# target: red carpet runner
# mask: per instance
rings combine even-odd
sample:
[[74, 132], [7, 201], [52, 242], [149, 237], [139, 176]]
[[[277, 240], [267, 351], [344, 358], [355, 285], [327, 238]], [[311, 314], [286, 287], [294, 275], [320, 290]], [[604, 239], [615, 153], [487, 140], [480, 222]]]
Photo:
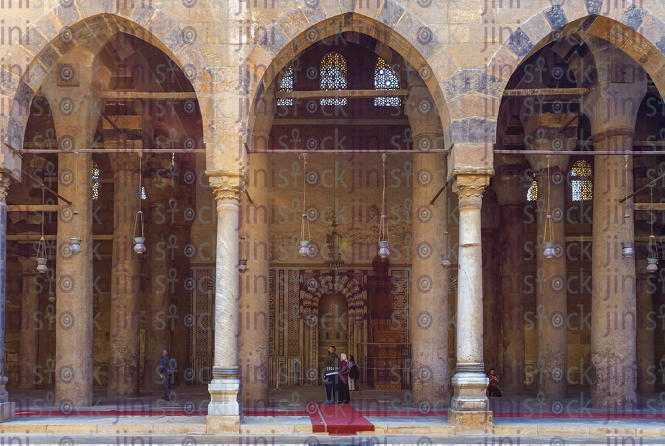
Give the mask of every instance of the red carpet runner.
[[[314, 407], [308, 407], [312, 424], [313, 433], [318, 433], [327, 432], [331, 435], [356, 435], [358, 431], [374, 431], [374, 425], [372, 424], [349, 404], [327, 405], [321, 401]], [[313, 406], [314, 402], [309, 404]]]

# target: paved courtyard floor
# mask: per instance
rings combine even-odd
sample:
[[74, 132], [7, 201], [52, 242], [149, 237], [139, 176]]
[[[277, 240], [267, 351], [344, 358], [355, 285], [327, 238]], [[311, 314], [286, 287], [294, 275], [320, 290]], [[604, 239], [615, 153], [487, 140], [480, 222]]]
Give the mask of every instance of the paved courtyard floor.
[[229, 434], [212, 435], [206, 431], [207, 386], [175, 387], [172, 402], [161, 401], [161, 392], [144, 392], [140, 397], [123, 400], [107, 397], [105, 387], [94, 388], [94, 406], [64, 411], [53, 405], [53, 389], [41, 389], [29, 392], [9, 389], [9, 399], [17, 404], [17, 416], [14, 421], [0, 424], [0, 445], [56, 444], [63, 446], [78, 444], [152, 445], [171, 444], [190, 446], [197, 444], [386, 444], [460, 444], [511, 445], [544, 444], [555, 446], [570, 444], [640, 445], [665, 443], [665, 401], [660, 401], [660, 395], [641, 395], [636, 410], [626, 413], [591, 408], [583, 391], [572, 391], [566, 400], [544, 401], [535, 392], [490, 399], [494, 415], [494, 429], [483, 437], [468, 437], [455, 435], [454, 427], [447, 422], [446, 410], [424, 414], [408, 404], [408, 394], [404, 391], [364, 390], [352, 393], [352, 407], [374, 426], [374, 431], [359, 432], [355, 435], [338, 436], [313, 432], [312, 401], [324, 401], [325, 387], [293, 387], [271, 391], [269, 411], [245, 410], [246, 415], [237, 435]]

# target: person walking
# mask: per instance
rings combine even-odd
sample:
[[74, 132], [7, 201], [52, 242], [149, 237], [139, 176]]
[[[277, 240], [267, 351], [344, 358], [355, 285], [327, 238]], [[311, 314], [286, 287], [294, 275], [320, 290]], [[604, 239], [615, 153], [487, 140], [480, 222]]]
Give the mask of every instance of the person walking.
[[339, 386], [339, 402], [343, 404], [350, 403], [350, 395], [348, 383], [348, 376], [350, 372], [348, 365], [347, 357], [345, 353], [340, 354], [341, 366]]
[[163, 380], [165, 393], [162, 399], [165, 400], [170, 401], [170, 383], [174, 368], [174, 362], [168, 355], [167, 350], [163, 349], [159, 369], [160, 376]]
[[332, 345], [328, 350], [329, 355], [325, 358], [324, 365], [324, 383], [326, 388], [327, 400], [326, 404], [329, 405], [333, 403], [338, 404], [339, 371], [340, 371], [339, 364], [339, 358], [336, 354], [336, 348]]
[[501, 397], [502, 395], [500, 390], [498, 386], [499, 381], [500, 381], [498, 376], [496, 373], [495, 368], [492, 367], [489, 371], [487, 375], [489, 379], [488, 392], [488, 396], [496, 396]]

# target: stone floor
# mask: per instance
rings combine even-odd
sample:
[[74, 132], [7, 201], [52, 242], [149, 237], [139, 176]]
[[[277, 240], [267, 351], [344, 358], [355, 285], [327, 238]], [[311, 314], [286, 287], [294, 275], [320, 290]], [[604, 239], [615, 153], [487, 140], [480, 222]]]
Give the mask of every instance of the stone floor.
[[[553, 417], [600, 416], [608, 416], [607, 409], [591, 409], [588, 389], [570, 389], [568, 398], [561, 400], [546, 400], [538, 396], [537, 392], [527, 392], [519, 394], [504, 393], [502, 398], [490, 397], [491, 408], [495, 413], [495, 417], [530, 417], [549, 416]], [[94, 406], [82, 409], [100, 411], [104, 410], [127, 411], [153, 410], [160, 413], [164, 410], [186, 410], [190, 413], [205, 411], [210, 400], [207, 386], [194, 386], [174, 387], [171, 391], [172, 402], [161, 401], [162, 391], [142, 391], [141, 396], [133, 398], [106, 397], [106, 386], [95, 387], [93, 392]], [[405, 415], [420, 415], [417, 408], [410, 406], [410, 393], [404, 390], [374, 390], [364, 386], [362, 392], [351, 392], [352, 404], [357, 410], [389, 412], [401, 411]], [[312, 387], [300, 387], [296, 386], [270, 391], [270, 409], [279, 412], [306, 411], [308, 402], [325, 400], [325, 389], [323, 385]], [[54, 388], [25, 391], [9, 388], [9, 399], [16, 402], [17, 411], [26, 411], [49, 412], [49, 408], [57, 412], [57, 407], [53, 405], [54, 399]], [[640, 394], [636, 410], [625, 415], [656, 416], [665, 416], [665, 397], [660, 394]], [[610, 409], [609, 418], [615, 418], [622, 413]]]
[[[93, 416], [74, 412], [70, 415], [62, 415], [57, 407], [49, 407], [53, 399], [53, 389], [42, 389], [28, 392], [9, 389], [10, 400], [16, 401], [19, 415], [15, 421], [0, 424], [0, 446], [15, 440], [12, 444], [58, 444], [62, 446], [77, 444], [175, 444], [186, 446], [211, 443], [246, 444], [428, 444], [547, 444], [553, 446], [563, 446], [567, 444], [665, 444], [665, 404], [655, 395], [643, 396], [640, 405], [643, 414], [638, 418], [621, 417], [588, 407], [581, 409], [587, 402], [582, 392], [570, 392], [571, 397], [560, 402], [544, 401], [535, 394], [508, 395], [503, 398], [491, 400], [494, 411], [494, 430], [485, 437], [456, 437], [445, 415], [421, 415], [413, 408], [406, 409], [406, 391], [385, 391], [367, 390], [351, 393], [355, 409], [372, 411], [366, 417], [375, 427], [375, 431], [362, 433], [358, 436], [338, 437], [313, 433], [309, 416], [294, 413], [306, 411], [308, 401], [324, 400], [324, 387], [295, 387], [271, 391], [271, 406], [277, 416], [245, 416], [239, 435], [210, 435], [206, 432], [205, 411], [208, 402], [206, 386], [175, 388], [174, 402], [168, 403], [160, 400], [161, 393], [147, 392], [140, 397], [121, 401], [106, 397], [106, 388], [100, 387], [94, 389], [95, 407], [85, 408], [102, 414]], [[144, 416], [125, 411], [153, 408]], [[190, 416], [172, 415], [171, 410], [187, 410]]]

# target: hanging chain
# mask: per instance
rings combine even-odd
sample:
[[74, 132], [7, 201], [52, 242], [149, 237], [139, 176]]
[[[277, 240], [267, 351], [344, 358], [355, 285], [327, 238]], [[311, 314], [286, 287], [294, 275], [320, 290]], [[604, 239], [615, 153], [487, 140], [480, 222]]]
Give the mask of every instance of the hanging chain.
[[[42, 258], [46, 258], [45, 248], [44, 227], [45, 216], [44, 215], [44, 208], [42, 207], [41, 236], [39, 246], [40, 251], [41, 249]], [[46, 206], [45, 205], [45, 186], [42, 181], [41, 187], [42, 193], [42, 206]], [[38, 257], [40, 253], [38, 249]]]
[[[310, 230], [309, 223], [306, 212], [306, 186], [307, 188], [306, 179], [306, 171], [307, 153], [304, 151], [298, 156], [303, 158], [303, 210], [301, 228], [301, 241], [307, 240], [311, 242], [311, 235]], [[308, 237], [309, 238], [305, 239], [305, 222], [307, 225], [307, 233]]]
[[381, 218], [380, 227], [379, 241], [388, 241], [388, 237], [386, 209], [386, 200], [385, 196], [386, 186], [386, 164], [387, 154], [384, 153], [382, 156], [383, 174], [383, 179], [382, 204], [382, 214]]
[[544, 233], [544, 238], [543, 242], [548, 242], [547, 236], [549, 231], [550, 242], [553, 238], [553, 226], [550, 203], [551, 205], [550, 196], [551, 186], [550, 167], [550, 163], [551, 155], [547, 155], [547, 212], [545, 228]]
[[135, 222], [134, 233], [134, 237], [136, 237], [136, 228], [138, 223], [139, 215], [141, 219], [141, 238], [144, 238], [144, 223], [142, 209], [141, 210], [142, 204], [142, 193], [143, 189], [142, 182], [142, 152], [140, 151], [138, 152], [139, 158], [139, 209], [136, 215]]

